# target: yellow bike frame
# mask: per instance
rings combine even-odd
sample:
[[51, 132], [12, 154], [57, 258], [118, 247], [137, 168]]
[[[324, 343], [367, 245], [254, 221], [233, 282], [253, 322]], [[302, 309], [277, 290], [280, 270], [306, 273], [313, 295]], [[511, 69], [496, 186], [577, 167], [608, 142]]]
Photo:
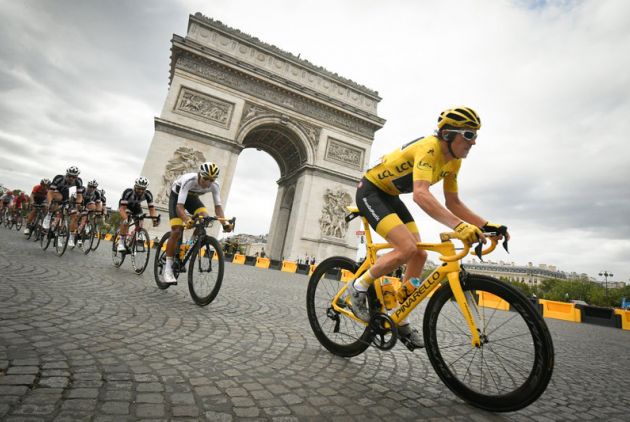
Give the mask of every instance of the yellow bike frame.
[[[417, 243], [418, 249], [436, 252], [440, 254], [440, 258], [444, 263], [433, 271], [421, 284], [395, 311], [390, 317], [397, 326], [405, 318], [440, 284], [449, 283], [457, 303], [470, 329], [472, 346], [478, 348], [481, 344], [478, 330], [471, 313], [469, 303], [464, 295], [459, 276], [461, 269], [459, 260], [468, 254], [469, 246], [465, 244], [463, 251], [457, 253], [451, 239], [460, 239], [456, 233], [440, 233], [441, 243]], [[377, 251], [392, 248], [390, 243], [373, 243], [370, 227], [365, 217], [361, 216], [365, 231], [366, 239], [366, 259], [352, 277], [352, 281], [365, 272], [377, 261]], [[344, 303], [342, 297], [347, 287], [347, 283], [332, 300], [332, 306], [334, 310], [365, 325], [366, 322], [356, 317], [353, 312], [346, 307], [339, 306]], [[481, 252], [485, 255], [493, 251], [497, 244], [496, 238], [491, 238], [491, 245]], [[384, 303], [380, 289], [375, 289], [380, 303]], [[350, 212], [357, 213], [358, 209], [354, 207], [347, 207]], [[476, 307], [479, 305], [474, 301], [469, 301], [472, 306]]]

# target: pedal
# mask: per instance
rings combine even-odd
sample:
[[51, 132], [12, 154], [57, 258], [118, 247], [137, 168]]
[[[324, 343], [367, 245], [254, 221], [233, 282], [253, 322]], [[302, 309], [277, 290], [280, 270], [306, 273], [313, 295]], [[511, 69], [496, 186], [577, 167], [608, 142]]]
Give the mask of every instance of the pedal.
[[409, 350], [413, 352], [415, 350], [424, 348], [424, 344], [420, 346], [413, 343], [409, 338], [400, 336], [400, 340], [408, 349]]

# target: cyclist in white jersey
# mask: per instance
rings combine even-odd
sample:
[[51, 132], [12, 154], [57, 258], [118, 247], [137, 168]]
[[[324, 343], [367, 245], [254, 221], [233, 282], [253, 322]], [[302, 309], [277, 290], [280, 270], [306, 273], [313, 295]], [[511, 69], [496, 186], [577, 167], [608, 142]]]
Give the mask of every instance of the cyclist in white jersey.
[[[169, 198], [169, 215], [171, 227], [171, 235], [168, 240], [166, 248], [166, 263], [164, 271], [164, 281], [168, 283], [177, 283], [172, 268], [175, 250], [183, 231], [184, 227], [191, 227], [194, 220], [187, 215], [186, 210], [195, 217], [199, 215], [208, 216], [207, 210], [199, 198], [200, 195], [210, 192], [212, 193], [216, 216], [224, 219], [224, 213], [220, 196], [220, 186], [216, 180], [219, 174], [219, 169], [212, 161], [201, 164], [197, 173], [188, 173], [181, 176], [173, 183]], [[222, 222], [224, 232], [232, 231], [232, 226]]]

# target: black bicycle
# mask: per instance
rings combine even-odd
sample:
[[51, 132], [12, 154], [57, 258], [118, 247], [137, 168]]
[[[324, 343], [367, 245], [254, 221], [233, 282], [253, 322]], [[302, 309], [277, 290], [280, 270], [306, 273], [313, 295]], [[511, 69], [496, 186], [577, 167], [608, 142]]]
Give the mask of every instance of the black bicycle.
[[50, 225], [49, 229], [44, 229], [40, 240], [40, 244], [43, 250], [47, 249], [52, 241], [55, 248], [55, 253], [60, 257], [64, 254], [68, 246], [69, 234], [68, 202], [68, 201], [59, 202], [54, 200], [51, 204], [51, 209], [56, 205], [60, 206], [52, 213]]
[[99, 214], [94, 217], [93, 222], [93, 229], [94, 235], [91, 246], [91, 250], [94, 251], [100, 246], [101, 239], [107, 234], [101, 231], [104, 219], [102, 214]]
[[26, 238], [28, 239], [35, 238], [32, 240], [36, 241], [40, 240], [40, 237], [42, 233], [42, 223], [45, 216], [44, 210], [46, 205], [40, 204], [33, 204], [32, 206], [36, 212], [35, 216], [33, 220], [30, 224], [27, 224], [27, 228], [29, 229], [29, 233]]
[[[216, 298], [222, 283], [224, 271], [224, 255], [219, 241], [211, 235], [207, 234], [206, 229], [212, 225], [214, 221], [225, 221], [234, 226], [235, 218], [227, 220], [216, 217], [197, 217], [194, 222], [192, 238], [187, 243], [182, 243], [182, 237], [178, 243], [173, 263], [173, 271], [176, 278], [182, 273], [188, 272], [188, 285], [190, 294], [194, 302], [200, 306], [206, 306]], [[163, 281], [163, 273], [166, 262], [166, 244], [172, 232], [166, 232], [158, 244], [154, 267], [154, 276], [157, 286], [161, 289], [166, 289], [172, 285]], [[190, 266], [186, 267], [190, 260]]]
[[115, 267], [120, 267], [124, 261], [127, 255], [131, 255], [132, 266], [136, 274], [142, 274], [146, 268], [149, 261], [151, 248], [149, 235], [146, 229], [142, 228], [141, 222], [145, 219], [160, 220], [160, 216], [155, 217], [145, 214], [132, 215], [128, 217], [129, 224], [127, 236], [125, 240], [125, 251], [118, 251], [118, 247], [120, 240], [120, 232], [118, 229], [112, 242], [112, 260]]
[[94, 210], [88, 210], [83, 212], [83, 214], [80, 218], [80, 222], [77, 229], [77, 245], [86, 256], [91, 250], [93, 250], [92, 246], [95, 240], [96, 227], [94, 215], [97, 212]]

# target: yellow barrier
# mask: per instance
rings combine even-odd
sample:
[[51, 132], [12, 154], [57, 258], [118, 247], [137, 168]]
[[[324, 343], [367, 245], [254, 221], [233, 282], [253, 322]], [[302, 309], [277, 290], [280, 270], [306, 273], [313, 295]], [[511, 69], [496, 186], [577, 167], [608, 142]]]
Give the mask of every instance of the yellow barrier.
[[341, 281], [346, 282], [350, 281], [354, 279], [354, 274], [350, 271], [343, 269], [341, 271]]
[[246, 255], [236, 254], [233, 256], [233, 260], [232, 263], [241, 265], [245, 263]]
[[309, 276], [312, 275], [312, 274], [314, 271], [316, 267], [316, 265], [312, 264], [314, 265], [310, 265], [309, 273], [308, 274]]
[[509, 310], [509, 303], [505, 301], [501, 298], [488, 292], [483, 291], [479, 291], [479, 306], [484, 307], [507, 311]]
[[112, 240], [112, 234], [108, 234], [110, 233], [106, 234], [105, 239], [108, 241]]
[[261, 268], [268, 269], [270, 265], [270, 259], [268, 258], [259, 257], [256, 259], [256, 263], [255, 266]]
[[571, 303], [559, 302], [540, 299], [539, 303], [543, 305], [543, 317], [551, 318], [574, 322], [581, 322], [581, 314], [580, 310], [575, 307], [575, 304]]
[[297, 269], [297, 264], [296, 262], [288, 261], [283, 261], [281, 271], [286, 272], [295, 273]]
[[630, 310], [616, 309], [615, 308], [614, 312], [616, 315], [620, 315], [621, 319], [621, 328], [624, 330], [630, 330]]

